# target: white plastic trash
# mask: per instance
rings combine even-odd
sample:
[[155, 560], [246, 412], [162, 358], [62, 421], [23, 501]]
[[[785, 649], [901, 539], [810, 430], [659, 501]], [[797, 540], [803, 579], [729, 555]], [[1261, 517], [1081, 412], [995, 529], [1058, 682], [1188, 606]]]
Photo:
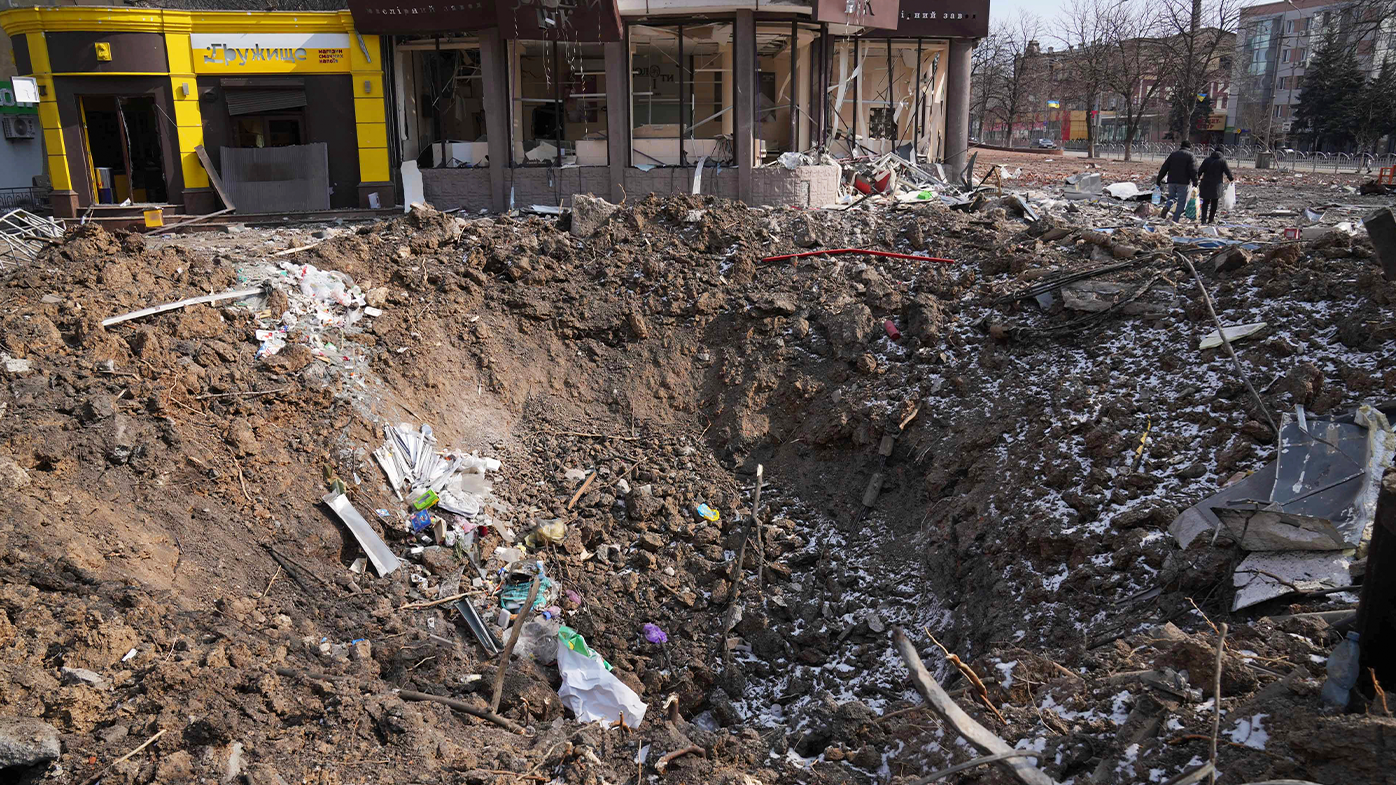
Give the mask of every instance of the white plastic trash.
[[563, 681], [558, 693], [565, 706], [573, 712], [579, 722], [600, 722], [607, 726], [619, 722], [623, 713], [626, 726], [638, 728], [648, 707], [637, 694], [606, 669], [599, 657], [590, 657], [561, 644], [556, 649], [557, 665]]
[[1219, 209], [1228, 213], [1235, 208], [1236, 202], [1236, 185], [1234, 181], [1229, 183], [1223, 194], [1219, 204]]

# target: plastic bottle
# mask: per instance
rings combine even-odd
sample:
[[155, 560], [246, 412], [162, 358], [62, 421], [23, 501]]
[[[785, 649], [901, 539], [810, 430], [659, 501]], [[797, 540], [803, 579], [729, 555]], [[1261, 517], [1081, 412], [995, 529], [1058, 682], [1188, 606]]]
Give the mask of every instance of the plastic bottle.
[[1162, 201], [1162, 192], [1160, 187], [1156, 185], [1152, 190], [1151, 201], [1154, 206], [1158, 206]]
[[1340, 642], [1331, 653], [1327, 662], [1328, 677], [1322, 688], [1321, 695], [1324, 705], [1332, 710], [1341, 711], [1347, 708], [1351, 692], [1357, 683], [1359, 663], [1359, 632], [1348, 632], [1345, 640]]

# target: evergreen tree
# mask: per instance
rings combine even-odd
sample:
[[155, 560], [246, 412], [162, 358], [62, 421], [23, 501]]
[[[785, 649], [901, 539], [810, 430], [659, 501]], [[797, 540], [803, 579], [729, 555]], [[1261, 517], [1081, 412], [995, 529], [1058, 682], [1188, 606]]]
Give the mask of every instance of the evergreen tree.
[[1375, 118], [1373, 144], [1382, 137], [1396, 135], [1396, 62], [1388, 57], [1376, 77], [1369, 82], [1368, 89], [1369, 101], [1373, 104]]
[[1304, 76], [1304, 83], [1295, 109], [1293, 131], [1312, 141], [1315, 148], [1345, 144], [1352, 139], [1352, 113], [1361, 100], [1366, 80], [1362, 73], [1353, 48], [1340, 38], [1329, 35], [1310, 61]]

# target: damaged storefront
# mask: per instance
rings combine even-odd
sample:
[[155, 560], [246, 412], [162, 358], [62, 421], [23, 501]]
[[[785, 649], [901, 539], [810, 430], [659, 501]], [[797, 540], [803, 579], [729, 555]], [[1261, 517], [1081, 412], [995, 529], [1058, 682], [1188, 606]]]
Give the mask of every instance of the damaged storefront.
[[[100, 217], [126, 208], [157, 206], [174, 213], [204, 214], [236, 205], [238, 213], [287, 212], [390, 206], [395, 199], [387, 146], [382, 66], [378, 37], [358, 34], [348, 13], [198, 12], [143, 9], [74, 7], [13, 9], [0, 14], [0, 24], [13, 40], [18, 71], [36, 77], [42, 94], [39, 109], [55, 215], [69, 218], [89, 211]], [[222, 183], [212, 183], [205, 165], [212, 166]]]
[[949, 104], [961, 100], [964, 131], [954, 147], [962, 154], [967, 142], [968, 55], [974, 38], [987, 32], [988, 4], [950, 14], [940, 7], [917, 11], [912, 1], [766, 3], [754, 8], [683, 2], [657, 6], [612, 0], [549, 5], [476, 2], [447, 6], [416, 4], [408, 0], [356, 0], [350, 4], [359, 28], [389, 38], [392, 142], [402, 162], [403, 199], [474, 211], [564, 205], [577, 193], [593, 193], [615, 201], [647, 194], [697, 193], [742, 199], [750, 204], [821, 206], [837, 199], [843, 172], [827, 156], [862, 156], [909, 146], [922, 159], [945, 156]]

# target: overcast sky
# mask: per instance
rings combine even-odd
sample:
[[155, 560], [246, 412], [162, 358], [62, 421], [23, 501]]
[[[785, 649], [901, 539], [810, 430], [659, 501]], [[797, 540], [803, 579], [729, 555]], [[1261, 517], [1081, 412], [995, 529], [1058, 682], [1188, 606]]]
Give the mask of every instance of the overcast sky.
[[[1047, 41], [1057, 26], [1057, 18], [1068, 4], [1068, 0], [990, 0], [990, 10], [991, 24], [998, 20], [1004, 20], [1016, 17], [1020, 8], [1027, 11], [1042, 19], [1044, 46], [1054, 44]], [[1260, 4], [1272, 0], [1241, 0], [1243, 6]]]

